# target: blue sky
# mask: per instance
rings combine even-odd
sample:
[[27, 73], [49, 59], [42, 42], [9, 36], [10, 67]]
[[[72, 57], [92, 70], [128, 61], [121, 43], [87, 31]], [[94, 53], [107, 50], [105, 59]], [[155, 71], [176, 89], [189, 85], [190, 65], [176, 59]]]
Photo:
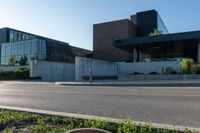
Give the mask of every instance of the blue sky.
[[170, 33], [186, 31], [200, 30], [200, 0], [133, 0], [0, 0], [0, 28], [5, 27], [9, 27], [28, 32], [67, 42], [71, 45], [79, 47], [88, 49], [92, 49], [92, 30], [93, 24], [98, 23], [115, 20], [127, 18], [131, 15], [136, 13], [136, 12], [145, 10], [156, 9], [159, 13], [166, 25]]

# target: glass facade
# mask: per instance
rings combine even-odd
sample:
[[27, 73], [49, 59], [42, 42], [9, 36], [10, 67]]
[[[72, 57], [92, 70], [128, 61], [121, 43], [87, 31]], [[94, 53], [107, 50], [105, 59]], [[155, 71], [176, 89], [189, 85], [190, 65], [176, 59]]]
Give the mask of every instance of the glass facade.
[[9, 30], [9, 42], [23, 41], [24, 40], [36, 39], [36, 37], [32, 35], [25, 33], [13, 30]]
[[15, 57], [18, 62], [22, 56], [26, 56], [28, 59], [29, 60], [35, 58], [33, 59], [45, 60], [46, 58], [46, 41], [41, 39], [31, 39], [33, 40], [29, 40], [13, 42], [5, 43], [1, 44], [1, 64], [3, 65], [7, 65], [10, 57], [13, 56]]
[[140, 55], [140, 57], [139, 61], [143, 62], [150, 61], [160, 61], [175, 60], [183, 58], [191, 58], [195, 60], [196, 62], [197, 58], [197, 44], [196, 42], [192, 40], [188, 41], [184, 40], [185, 41], [173, 42], [168, 42], [157, 44], [152, 44], [140, 46], [138, 47]]
[[174, 45], [170, 44], [158, 45], [154, 44], [156, 45], [152, 45], [149, 47], [145, 47], [141, 48], [141, 61], [162, 61], [162, 60], [164, 61], [174, 59], [183, 58], [184, 56], [184, 47], [181, 45]]
[[43, 37], [24, 32], [19, 31], [14, 29], [6, 28], [2, 28], [4, 29], [0, 29], [0, 56], [0, 60], [1, 65], [7, 65], [10, 58], [10, 57], [14, 56], [15, 57], [17, 61], [19, 61], [21, 57], [26, 56], [29, 60], [34, 58], [34, 59], [51, 61], [60, 62], [65, 62], [74, 63], [75, 61], [75, 56], [78, 55], [86, 57], [88, 55], [85, 53], [81, 53], [85, 50], [80, 49], [80, 51], [76, 51], [74, 54], [74, 52], [71, 48], [68, 43], [63, 42]]
[[157, 12], [157, 30], [162, 32], [160, 33], [162, 34], [169, 34], [169, 33], [166, 27], [159, 14]]

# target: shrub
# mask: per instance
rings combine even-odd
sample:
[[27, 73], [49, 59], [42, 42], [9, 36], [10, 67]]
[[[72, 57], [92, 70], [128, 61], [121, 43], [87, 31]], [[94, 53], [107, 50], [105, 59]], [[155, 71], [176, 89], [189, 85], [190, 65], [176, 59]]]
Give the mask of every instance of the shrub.
[[156, 29], [153, 29], [155, 30], [150, 33], [149, 32], [149, 36], [157, 36], [162, 34], [162, 31], [160, 31]]
[[16, 60], [15, 56], [11, 56], [8, 61], [8, 65], [15, 66], [17, 61]]
[[25, 79], [29, 78], [29, 69], [25, 68], [22, 68], [18, 69], [14, 71], [14, 76], [15, 74], [16, 79]]
[[195, 74], [200, 74], [200, 64], [193, 64], [191, 67], [191, 72]]
[[28, 60], [26, 56], [22, 56], [20, 59], [20, 61], [18, 62], [20, 66], [24, 66], [28, 64]]
[[150, 74], [159, 74], [159, 73], [155, 71], [153, 72], [147, 73]]
[[176, 71], [172, 71], [168, 74], [177, 74], [177, 72]]
[[175, 70], [171, 67], [166, 67], [165, 72], [167, 74], [177, 74], [176, 70]]
[[192, 69], [191, 68], [193, 67], [191, 66], [195, 64], [193, 59], [187, 58], [185, 58], [181, 60], [180, 65], [180, 66], [182, 73], [187, 74], [188, 74], [192, 73]]
[[129, 73], [129, 75], [136, 75], [145, 74], [140, 72], [135, 72], [133, 73]]
[[3, 80], [8, 80], [23, 79], [29, 79], [29, 69], [25, 68], [21, 68], [16, 70], [10, 71], [0, 71], [0, 79]]

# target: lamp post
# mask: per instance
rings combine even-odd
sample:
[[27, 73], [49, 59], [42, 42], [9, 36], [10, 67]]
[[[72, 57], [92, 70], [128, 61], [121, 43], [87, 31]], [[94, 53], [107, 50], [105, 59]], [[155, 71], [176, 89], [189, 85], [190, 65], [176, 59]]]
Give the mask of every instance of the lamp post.
[[89, 64], [89, 83], [92, 84], [92, 59]]

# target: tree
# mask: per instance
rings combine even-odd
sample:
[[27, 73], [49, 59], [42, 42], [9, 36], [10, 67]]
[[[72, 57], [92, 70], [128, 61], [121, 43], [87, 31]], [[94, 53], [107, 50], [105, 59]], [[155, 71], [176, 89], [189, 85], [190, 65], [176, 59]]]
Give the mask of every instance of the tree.
[[19, 64], [20, 66], [24, 66], [27, 65], [28, 61], [27, 57], [26, 56], [22, 56], [20, 59]]
[[16, 64], [16, 60], [15, 56], [11, 56], [8, 61], [8, 65], [15, 66]]
[[155, 30], [148, 35], [151, 36], [155, 36], [163, 34], [161, 33], [163, 32], [156, 29], [153, 29]]

